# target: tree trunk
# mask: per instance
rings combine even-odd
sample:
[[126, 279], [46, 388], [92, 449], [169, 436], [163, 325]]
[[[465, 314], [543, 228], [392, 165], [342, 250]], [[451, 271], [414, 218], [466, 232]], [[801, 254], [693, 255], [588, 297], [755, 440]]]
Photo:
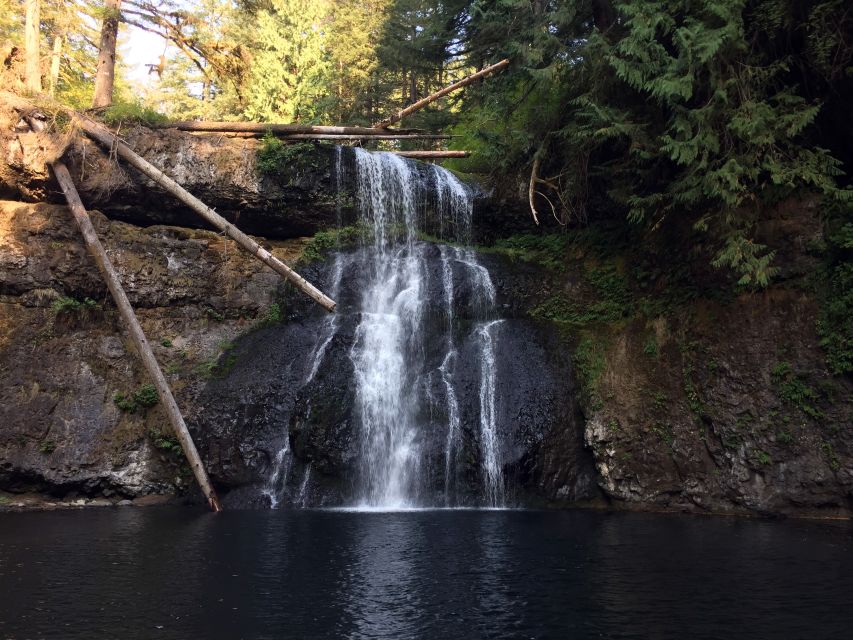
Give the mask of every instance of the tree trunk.
[[451, 158], [462, 158], [470, 156], [470, 151], [457, 150], [449, 150], [445, 151], [399, 151], [391, 152], [399, 156], [416, 159], [428, 159]]
[[96, 75], [93, 108], [103, 108], [112, 105], [114, 84], [115, 68], [116, 46], [121, 0], [105, 0], [105, 14], [102, 25], [99, 54]]
[[121, 142], [106, 128], [87, 118], [77, 116], [74, 123], [89, 136], [128, 162], [198, 214], [222, 233], [235, 241], [243, 250], [259, 259], [293, 284], [329, 312], [334, 311], [336, 303], [313, 285], [262, 247], [255, 241], [187, 191], [176, 182]]
[[41, 76], [39, 44], [40, 22], [40, 0], [26, 0], [25, 40], [25, 72], [26, 88], [33, 92], [42, 92]]
[[612, 27], [616, 20], [616, 12], [610, 0], [592, 0], [592, 7], [594, 23], [600, 32], [605, 33]]
[[399, 121], [404, 117], [423, 108], [438, 99], [452, 92], [462, 88], [491, 73], [502, 69], [509, 65], [509, 60], [506, 59], [501, 61], [444, 88], [414, 103], [387, 119], [373, 126], [374, 128], [383, 129], [394, 123]]
[[410, 129], [385, 129], [379, 130], [374, 127], [339, 126], [289, 124], [276, 124], [244, 122], [212, 121], [178, 121], [159, 125], [155, 125], [151, 128], [172, 128], [184, 131], [239, 132], [264, 134], [268, 132], [274, 135], [309, 134], [320, 134], [365, 137], [394, 134], [415, 135], [421, 131]]
[[52, 168], [83, 237], [88, 250], [94, 259], [104, 279], [129, 332], [130, 336], [147, 372], [153, 381], [158, 393], [160, 402], [182, 447], [189, 464], [211, 508], [215, 511], [221, 511], [220, 503], [169, 386], [159, 366], [114, 268], [99, 239], [65, 165], [61, 162], [54, 162]]
[[63, 36], [59, 35], [54, 36], [53, 48], [51, 58], [49, 81], [49, 95], [54, 96], [59, 77], [61, 58], [61, 52], [63, 44]]

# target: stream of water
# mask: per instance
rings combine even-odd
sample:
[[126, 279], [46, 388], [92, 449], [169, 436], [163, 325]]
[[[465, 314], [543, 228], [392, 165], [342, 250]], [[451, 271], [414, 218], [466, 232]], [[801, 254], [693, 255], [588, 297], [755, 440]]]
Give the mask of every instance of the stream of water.
[[[353, 162], [355, 192], [362, 242], [357, 253], [337, 251], [331, 259], [330, 295], [337, 299], [344, 274], [361, 273], [365, 279], [357, 306], [327, 317], [308, 362], [304, 385], [312, 382], [340, 325], [340, 314], [358, 314], [349, 356], [352, 365], [359, 447], [358, 474], [353, 480], [355, 507], [384, 510], [459, 505], [458, 478], [464, 472], [460, 402], [464, 393], [476, 393], [479, 399], [479, 464], [482, 481], [481, 506], [499, 508], [507, 504], [502, 467], [502, 449], [496, 417], [496, 350], [500, 337], [500, 319], [495, 317], [495, 289], [489, 274], [470, 247], [473, 208], [471, 190], [448, 171], [434, 164], [424, 176], [412, 162], [390, 153], [372, 153], [356, 147]], [[274, 508], [289, 496], [293, 506], [305, 506], [311, 476], [289, 478], [291, 455], [285, 425], [283, 439], [264, 492]], [[442, 295], [429, 300], [430, 246], [420, 238], [427, 202], [432, 203], [432, 227], [455, 244], [438, 244]], [[434, 437], [434, 429], [442, 430], [445, 447], [443, 458], [444, 496], [438, 503], [425, 489], [427, 476], [436, 470], [428, 469], [426, 437]], [[441, 358], [436, 362], [425, 355], [431, 347], [425, 325], [427, 313], [444, 318]], [[476, 389], [460, 390], [457, 379], [462, 368], [470, 368], [480, 377]], [[459, 338], [472, 337], [477, 351], [465, 361], [458, 348]], [[337, 186], [342, 189], [343, 153], [340, 148], [336, 153]], [[460, 323], [454, 308], [462, 303], [470, 309], [464, 323]], [[465, 290], [467, 300], [457, 300], [456, 290]]]

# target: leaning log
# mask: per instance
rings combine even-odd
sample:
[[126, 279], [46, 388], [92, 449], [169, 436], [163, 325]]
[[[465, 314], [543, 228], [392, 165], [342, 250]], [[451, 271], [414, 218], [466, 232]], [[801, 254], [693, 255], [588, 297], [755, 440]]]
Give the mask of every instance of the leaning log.
[[132, 341], [148, 374], [154, 382], [159, 398], [196, 479], [212, 510], [217, 512], [222, 510], [216, 493], [212, 485], [174, 397], [162, 371], [159, 366], [114, 268], [99, 239], [89, 216], [81, 201], [67, 168], [60, 160], [52, 164], [53, 171], [80, 230], [88, 250], [94, 259], [103, 277], [129, 332]]
[[182, 187], [176, 182], [132, 150], [105, 127], [87, 118], [77, 115], [74, 123], [89, 136], [128, 162], [198, 214], [226, 236], [231, 238], [243, 249], [269, 266], [292, 283], [328, 311], [334, 311], [336, 303], [295, 271], [286, 265], [259, 244]]
[[385, 120], [374, 125], [374, 129], [384, 129], [408, 115], [421, 109], [438, 99], [446, 95], [464, 87], [487, 75], [500, 70], [509, 65], [509, 60], [505, 59], [444, 88], [414, 103]]
[[464, 158], [470, 155], [470, 151], [458, 150], [447, 150], [445, 151], [393, 151], [391, 152], [402, 157], [404, 157], [415, 159], [431, 159], [454, 158]]

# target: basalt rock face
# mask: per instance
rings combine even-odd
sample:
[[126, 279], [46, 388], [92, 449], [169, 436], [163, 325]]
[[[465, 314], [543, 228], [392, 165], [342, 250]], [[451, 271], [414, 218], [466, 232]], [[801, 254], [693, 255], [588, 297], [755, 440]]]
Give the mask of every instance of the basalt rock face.
[[[258, 152], [262, 144], [260, 140], [208, 135], [203, 136], [167, 129], [152, 130], [139, 126], [120, 131], [121, 137], [132, 149], [246, 233], [273, 239], [299, 238], [355, 221], [353, 206], [352, 149], [344, 148], [342, 159], [333, 145], [301, 143], [290, 148], [294, 151], [273, 170], [265, 174], [258, 168]], [[111, 158], [95, 143], [81, 135], [65, 141], [31, 133], [1, 131], [0, 140], [6, 163], [0, 166], [0, 198], [63, 204], [62, 196], [51, 177], [45, 160], [60, 153], [63, 142], [69, 143], [64, 158], [85, 205], [99, 210], [109, 217], [142, 226], [157, 225], [208, 228], [198, 216], [135, 169]], [[507, 206], [503, 198], [491, 200], [488, 193], [480, 191], [475, 202], [481, 224], [477, 228], [478, 237], [489, 238], [514, 227], [521, 228], [528, 219]], [[430, 165], [418, 163], [415, 169], [427, 176]]]
[[[312, 234], [318, 230], [335, 226], [337, 206], [333, 196], [333, 146], [317, 146], [297, 155], [295, 162], [282, 166], [281, 176], [266, 176], [257, 169], [256, 162], [260, 142], [256, 140], [192, 135], [171, 130], [152, 130], [135, 127], [122, 132], [122, 138], [131, 148], [247, 233], [273, 238], [293, 238]], [[84, 136], [76, 136], [63, 156], [85, 205], [100, 210], [109, 217], [144, 226], [159, 224], [188, 227], [204, 227], [205, 223], [194, 213], [135, 169], [108, 157], [99, 146]], [[8, 165], [0, 173], [0, 195], [34, 201], [62, 202], [61, 195], [53, 184], [44, 157], [50, 157], [52, 140], [32, 133], [18, 133], [4, 138]]]
[[[345, 264], [333, 334], [329, 329], [330, 317], [290, 293], [287, 298], [288, 316], [284, 322], [255, 332], [236, 342], [236, 364], [224, 378], [210, 382], [198, 402], [204, 409], [193, 420], [200, 450], [206, 454], [213, 476], [230, 487], [252, 485], [233, 494], [231, 505], [265, 504], [264, 489], [275, 472], [276, 456], [286, 444], [289, 449], [283, 500], [304, 505], [351, 505], [355, 497], [352, 481], [360, 474], [361, 440], [354, 413], [358, 411], [352, 350], [359, 318], [358, 306], [366, 275], [358, 270], [360, 248], [340, 255]], [[509, 504], [529, 504], [590, 502], [600, 498], [591, 451], [584, 447], [582, 425], [565, 344], [552, 325], [507, 312], [498, 329], [496, 406]], [[455, 504], [477, 504], [482, 481], [479, 415], [479, 370], [465, 366], [456, 376], [464, 465]], [[421, 418], [426, 484], [420, 504], [444, 505], [444, 474], [447, 415], [424, 408]], [[463, 287], [455, 291], [455, 314], [459, 321], [459, 362], [476, 362], [478, 346], [471, 331], [471, 301]], [[445, 318], [435, 306], [424, 311], [426, 337], [425, 370], [438, 371], [443, 350], [429, 346], [443, 344]], [[439, 246], [423, 242], [421, 249], [429, 267], [424, 299], [437, 301], [443, 298]], [[509, 312], [513, 306], [505, 299], [514, 269], [503, 260], [484, 255], [484, 262], [498, 282], [498, 305]], [[329, 288], [332, 257], [304, 269], [305, 275]], [[418, 383], [433, 384], [434, 407], [445, 405], [441, 386], [427, 374]], [[310, 469], [310, 485], [302, 482]]]
[[[0, 490], [41, 491], [60, 496], [68, 494], [133, 496], [176, 491], [192, 483], [168, 438], [170, 426], [158, 407], [134, 407], [114, 401], [117, 393], [131, 399], [147, 380], [90, 256], [86, 252], [68, 209], [59, 206], [0, 201], [0, 479]], [[279, 278], [213, 233], [168, 227], [140, 228], [107, 219], [95, 211], [92, 217], [157, 356], [169, 377], [179, 404], [189, 417], [195, 410], [194, 400], [208, 380], [226, 343], [242, 332], [268, 307]], [[271, 247], [284, 260], [299, 255], [300, 242]]]
[[[586, 438], [595, 455], [601, 486], [611, 498], [628, 505], [728, 512], [850, 515], [853, 504], [853, 407], [850, 380], [828, 376], [815, 334], [816, 307], [812, 299], [798, 291], [772, 290], [764, 294], [744, 296], [725, 306], [709, 302], [696, 304], [693, 316], [660, 319], [648, 326], [636, 322], [614, 337], [604, 352], [604, 369], [598, 385], [598, 399], [587, 406]], [[657, 346], [656, 354], [648, 354], [650, 335]]]
[[[582, 278], [571, 262], [559, 273], [487, 253], [479, 256], [497, 288], [502, 341], [497, 353], [499, 422], [505, 447], [504, 472], [516, 503], [566, 505], [592, 501], [620, 508], [736, 513], [847, 516], [853, 512], [853, 386], [849, 378], [828, 375], [815, 329], [819, 305], [800, 279], [817, 265], [794, 240], [784, 246], [786, 271], [778, 284], [764, 292], [692, 300], [652, 318], [631, 317], [613, 325], [584, 330], [596, 348], [596, 372], [593, 387], [581, 390], [577, 348], [581, 333], [532, 316], [552, 296], [583, 300]], [[214, 479], [230, 506], [267, 504], [263, 494], [286, 438], [292, 457], [289, 501], [295, 503], [304, 478], [310, 474], [310, 495], [300, 497], [307, 504], [338, 504], [352, 494], [348, 479], [356, 466], [360, 447], [353, 420], [352, 345], [360, 274], [348, 271], [341, 284], [339, 325], [309, 383], [305, 382], [316, 359], [318, 342], [330, 318], [215, 233], [164, 226], [141, 228], [94, 214], [96, 226], [119, 272]], [[4, 202], [0, 211], [0, 490], [132, 496], [183, 491], [193, 481], [163, 438], [169, 428], [157, 406], [131, 413], [114, 402], [116, 393], [131, 396], [147, 381], [65, 207]], [[479, 450], [473, 406], [462, 407], [463, 450], [469, 453], [466, 492], [474, 500]], [[782, 214], [765, 233], [805, 238], [816, 213], [806, 207]], [[305, 276], [325, 287], [331, 276], [329, 259], [300, 268]], [[291, 261], [301, 253], [301, 242], [270, 243], [276, 255]], [[428, 459], [441, 469], [440, 442], [435, 441]], [[459, 289], [457, 314], [464, 320], [466, 292]], [[429, 277], [431, 297], [441, 278], [433, 267]], [[268, 310], [277, 299], [282, 317]], [[460, 353], [473, 347], [460, 339]]]

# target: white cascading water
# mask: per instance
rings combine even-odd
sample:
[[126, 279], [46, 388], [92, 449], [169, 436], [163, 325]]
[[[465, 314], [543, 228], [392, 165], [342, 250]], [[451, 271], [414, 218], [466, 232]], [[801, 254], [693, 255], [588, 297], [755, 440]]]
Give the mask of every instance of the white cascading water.
[[409, 163], [398, 156], [356, 149], [357, 195], [362, 222], [370, 232], [367, 282], [362, 295], [359, 320], [351, 353], [354, 367], [362, 446], [361, 506], [395, 509], [417, 505], [420, 455], [420, 442], [416, 420], [422, 332], [421, 325], [425, 297], [423, 289], [426, 272], [421, 246], [416, 241], [416, 182]]
[[[368, 152], [356, 148], [356, 167], [360, 219], [369, 231], [369, 279], [361, 300], [360, 319], [351, 353], [356, 377], [356, 389], [361, 423], [362, 457], [361, 507], [389, 509], [425, 506], [421, 500], [425, 425], [419, 423], [418, 408], [434, 399], [421, 382], [432, 378], [424, 369], [425, 333], [423, 326], [429, 273], [422, 243], [417, 241], [418, 206], [424, 198], [411, 164], [393, 154]], [[465, 278], [475, 299], [473, 305], [479, 315], [485, 318], [493, 314], [495, 291], [487, 270], [477, 262], [475, 253], [467, 248], [440, 245], [442, 289], [441, 308], [446, 319], [445, 353], [437, 372], [444, 390], [446, 429], [444, 464], [444, 505], [457, 505], [457, 480], [462, 449], [461, 419], [458, 393], [454, 383], [454, 373], [460, 359], [454, 336], [457, 330], [454, 309], [454, 278]], [[480, 437], [486, 507], [500, 507], [503, 503], [503, 485], [495, 407], [496, 370], [494, 344], [494, 321], [475, 325], [479, 353]], [[443, 236], [450, 232], [462, 243], [470, 242], [472, 203], [470, 191], [449, 171], [434, 165], [432, 169], [438, 225]]]
[[[423, 180], [413, 163], [390, 153], [372, 153], [355, 148], [355, 177], [360, 224], [365, 229], [363, 250], [356, 254], [334, 253], [329, 294], [337, 300], [344, 274], [362, 272], [365, 277], [358, 307], [358, 321], [350, 354], [355, 377], [356, 409], [361, 448], [360, 475], [356, 484], [356, 508], [387, 510], [439, 506], [426, 493], [429, 470], [426, 466], [427, 439], [434, 428], [444, 429], [443, 507], [461, 506], [459, 479], [464, 473], [461, 391], [454, 380], [464, 366], [480, 375], [475, 405], [479, 410], [479, 446], [483, 507], [500, 508], [505, 501], [496, 407], [496, 344], [501, 320], [494, 320], [495, 290], [487, 269], [478, 262], [475, 252], [466, 246], [471, 241], [472, 193], [448, 170], [432, 165], [430, 179]], [[440, 300], [428, 300], [429, 274], [426, 245], [418, 240], [418, 218], [428, 194], [426, 187], [433, 188], [436, 220], [441, 237], [452, 237], [463, 246], [438, 245], [441, 264]], [[277, 454], [264, 493], [275, 508], [288, 496], [294, 506], [307, 507], [312, 465], [307, 465], [302, 476], [289, 492], [287, 486], [292, 460], [286, 432], [283, 446]], [[313, 381], [341, 322], [340, 311], [325, 318], [307, 362], [303, 386]], [[426, 308], [444, 318], [443, 356], [438, 367], [426, 364]], [[457, 321], [455, 290], [464, 285], [471, 297], [470, 307], [476, 321], [472, 325]], [[466, 339], [474, 345], [476, 361], [462, 361], [457, 340]], [[342, 149], [336, 149], [336, 175], [340, 194], [343, 174]], [[426, 406], [442, 419], [438, 425], [425, 423], [422, 410]], [[442, 392], [434, 395], [430, 389], [433, 379]]]
[[481, 363], [479, 396], [480, 402], [480, 434], [482, 462], [481, 462], [487, 506], [494, 508], [503, 506], [504, 494], [504, 486], [500, 458], [500, 446], [497, 428], [495, 396], [496, 371], [495, 352], [495, 330], [502, 320], [494, 320], [477, 326], [478, 336], [481, 340]]

